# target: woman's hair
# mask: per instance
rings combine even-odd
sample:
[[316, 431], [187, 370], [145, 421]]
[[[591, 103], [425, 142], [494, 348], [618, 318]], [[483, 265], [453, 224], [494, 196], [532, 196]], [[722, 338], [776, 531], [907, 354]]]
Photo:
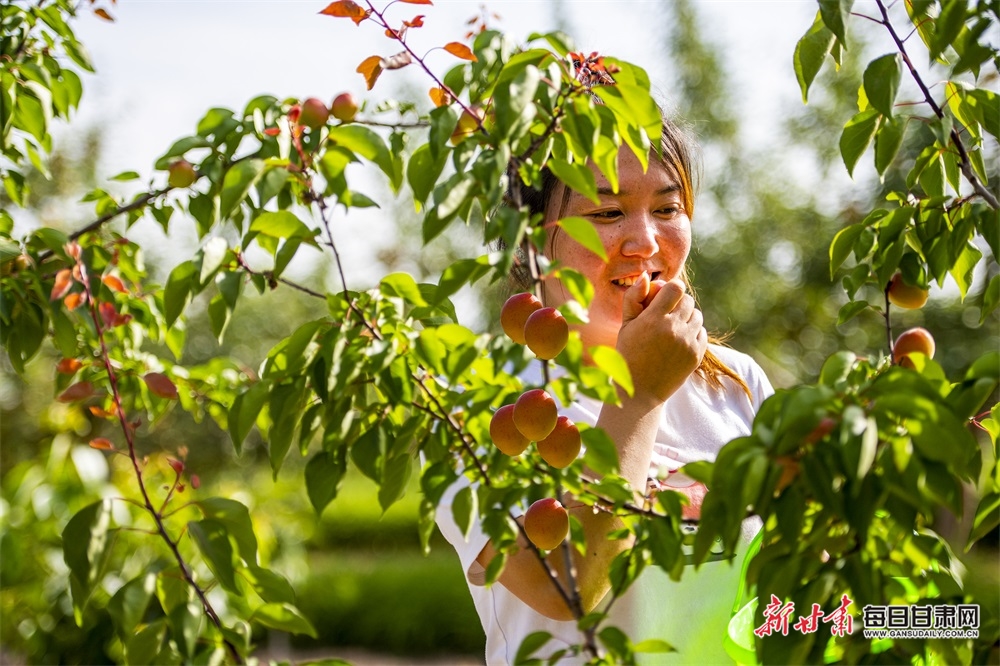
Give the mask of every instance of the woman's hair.
[[[681, 196], [685, 211], [691, 220], [694, 216], [694, 195], [697, 185], [698, 171], [696, 143], [687, 131], [663, 115], [660, 152], [651, 151], [651, 159], [656, 159], [678, 183], [681, 189]], [[534, 215], [538, 214], [545, 215], [551, 199], [558, 190], [559, 181], [549, 169], [543, 169], [539, 189], [527, 187], [515, 172], [510, 173], [507, 197], [508, 206], [518, 201]], [[750, 391], [744, 379], [727, 366], [709, 349], [705, 354], [697, 371], [714, 389], [723, 389], [722, 376], [728, 377], [741, 387], [751, 399]], [[526, 257], [519, 256], [509, 275], [511, 291], [526, 291], [532, 288], [532, 280]], [[560, 216], [567, 204], [570, 194], [569, 188], [563, 188], [563, 198], [558, 208]], [[685, 267], [681, 277], [689, 292], [695, 295]], [[709, 335], [709, 343], [722, 344], [725, 338]]]

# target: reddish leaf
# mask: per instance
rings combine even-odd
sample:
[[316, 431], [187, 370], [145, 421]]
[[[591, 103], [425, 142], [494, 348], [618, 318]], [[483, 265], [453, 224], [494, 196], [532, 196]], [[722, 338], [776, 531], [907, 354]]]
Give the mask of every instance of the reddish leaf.
[[102, 319], [106, 327], [110, 328], [114, 326], [114, 323], [118, 316], [118, 314], [113, 303], [107, 302], [102, 302], [99, 306], [99, 311]]
[[177, 453], [178, 457], [182, 460], [186, 460], [189, 452], [188, 447], [183, 445], [178, 448]]
[[367, 85], [367, 89], [371, 90], [380, 75], [382, 71], [382, 57], [375, 55], [367, 58], [359, 64], [356, 71], [364, 76]]
[[459, 42], [450, 42], [443, 47], [448, 52], [461, 59], [472, 61], [474, 62], [478, 60], [469, 47]]
[[114, 450], [115, 448], [114, 444], [108, 439], [99, 437], [91, 440], [89, 444], [91, 448], [102, 450]]
[[404, 25], [407, 27], [411, 27], [416, 28], [423, 27], [423, 20], [426, 15], [418, 15], [410, 21], [404, 21]]
[[121, 293], [129, 293], [121, 279], [113, 275], [107, 275], [102, 278], [103, 283], [112, 290]]
[[102, 8], [97, 8], [99, 9], [94, 10], [94, 14], [99, 17], [109, 22], [114, 22], [115, 20], [106, 10]]
[[64, 301], [65, 306], [70, 310], [74, 310], [86, 301], [86, 294], [80, 293], [72, 293], [67, 295]]
[[412, 63], [412, 57], [408, 51], [403, 51], [385, 59], [382, 63], [382, 68], [389, 70], [393, 70], [402, 68]]
[[293, 124], [297, 124], [299, 117], [301, 113], [301, 106], [298, 104], [294, 104], [289, 110], [287, 114], [289, 121]]
[[191, 475], [190, 480], [191, 485], [193, 489], [197, 490], [200, 486], [200, 479], [198, 475]]
[[172, 469], [179, 475], [184, 471], [185, 467], [184, 463], [178, 459], [168, 458], [168, 462]]
[[178, 393], [176, 386], [171, 379], [164, 374], [152, 372], [146, 374], [143, 378], [151, 393], [159, 397], [169, 399], [177, 399]]
[[68, 255], [75, 259], [79, 259], [81, 251], [79, 244], [76, 241], [72, 241], [64, 245], [64, 249]]
[[82, 401], [92, 396], [95, 392], [92, 383], [88, 381], [81, 381], [70, 386], [59, 395], [56, 400], [62, 403], [70, 403]]
[[339, 0], [332, 3], [322, 10], [320, 14], [328, 15], [336, 17], [346, 17], [351, 18], [357, 25], [368, 17], [369, 12], [359, 5], [351, 0]]
[[278, 128], [268, 128], [264, 130], [264, 134], [268, 136], [276, 136], [280, 134], [281, 130]]
[[451, 96], [442, 88], [435, 87], [429, 90], [429, 95], [436, 107], [447, 106], [451, 101]]
[[72, 271], [69, 269], [62, 269], [57, 274], [50, 296], [51, 301], [59, 300], [67, 294], [72, 286]]
[[398, 39], [402, 41], [404, 33], [401, 31], [397, 31], [391, 28], [386, 28], [385, 33], [386, 36], [392, 39]]
[[92, 415], [101, 418], [110, 418], [114, 416], [114, 414], [98, 406], [91, 406], [88, 408]]
[[400, 2], [408, 4], [429, 5], [434, 4], [429, 0], [399, 0]]
[[63, 358], [57, 365], [57, 373], [72, 375], [82, 366], [82, 362], [74, 358]]

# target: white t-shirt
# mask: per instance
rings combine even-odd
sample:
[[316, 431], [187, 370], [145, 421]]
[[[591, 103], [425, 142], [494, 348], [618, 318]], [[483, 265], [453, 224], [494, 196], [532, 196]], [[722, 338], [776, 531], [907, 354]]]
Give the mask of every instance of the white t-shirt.
[[[734, 599], [739, 592], [740, 556], [734, 561], [715, 561], [685, 571], [680, 582], [673, 582], [660, 567], [648, 566], [622, 597], [614, 602], [607, 624], [620, 627], [635, 642], [650, 638], [663, 639], [678, 649], [676, 653], [649, 655], [644, 663], [695, 664], [732, 664], [722, 646]], [[727, 366], [747, 382], [752, 399], [736, 384], [723, 376], [724, 391], [715, 390], [695, 373], [665, 404], [650, 468], [651, 478], [662, 478], [662, 471], [673, 472], [690, 461], [713, 461], [722, 446], [735, 438], [749, 434], [756, 411], [773, 390], [762, 369], [749, 356], [714, 344], [711, 351]], [[535, 612], [500, 584], [483, 585], [484, 570], [475, 560], [488, 541], [488, 536], [474, 523], [466, 540], [452, 518], [451, 499], [469, 481], [463, 476], [446, 492], [437, 509], [436, 520], [441, 531], [457, 552], [487, 638], [486, 661], [489, 666], [511, 664], [523, 639], [533, 632], [546, 631], [554, 637], [533, 656], [545, 657], [562, 648], [583, 642], [574, 621], [555, 621]], [[575, 402], [559, 411], [574, 421], [595, 425], [601, 408], [601, 402], [582, 396]], [[742, 545], [747, 545], [760, 526], [759, 520], [747, 520], [744, 525]], [[663, 484], [680, 488], [695, 482], [679, 474], [670, 474]], [[560, 664], [584, 663], [585, 657], [566, 657]]]

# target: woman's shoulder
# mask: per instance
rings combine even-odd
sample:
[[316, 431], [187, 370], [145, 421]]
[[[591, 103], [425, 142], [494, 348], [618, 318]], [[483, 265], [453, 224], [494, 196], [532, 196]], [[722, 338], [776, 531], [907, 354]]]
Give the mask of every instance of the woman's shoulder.
[[774, 391], [765, 373], [761, 367], [750, 355], [719, 344], [710, 344], [709, 347], [712, 352], [722, 363], [745, 381], [751, 393], [754, 410], [758, 409], [763, 400], [770, 396]]

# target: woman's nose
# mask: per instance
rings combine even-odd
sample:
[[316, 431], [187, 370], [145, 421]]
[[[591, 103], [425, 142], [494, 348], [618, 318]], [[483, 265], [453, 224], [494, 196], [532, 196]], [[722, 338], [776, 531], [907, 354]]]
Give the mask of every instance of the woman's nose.
[[620, 252], [623, 256], [636, 256], [642, 258], [648, 258], [656, 254], [659, 248], [656, 233], [656, 229], [647, 216], [638, 216], [640, 217], [623, 220], [621, 233]]

